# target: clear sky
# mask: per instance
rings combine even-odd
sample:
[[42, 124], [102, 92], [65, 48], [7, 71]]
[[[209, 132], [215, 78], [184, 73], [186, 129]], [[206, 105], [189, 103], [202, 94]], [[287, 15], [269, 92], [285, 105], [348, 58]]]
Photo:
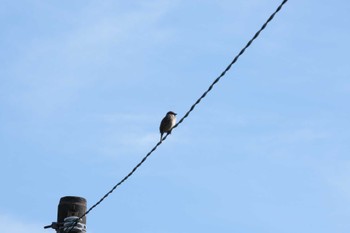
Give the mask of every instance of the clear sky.
[[[172, 110], [182, 116], [261, 26], [281, 2], [276, 0], [197, 1], [185, 0], [113, 1], [25, 1], [1, 0], [0, 17], [1, 36], [0, 41], [0, 175], [1, 187], [0, 210], [1, 233], [51, 233], [52, 229], [44, 230], [43, 226], [56, 220], [59, 198], [70, 195], [86, 197], [89, 207], [97, 201], [134, 167], [159, 140], [159, 123], [167, 111]], [[350, 67], [349, 63], [350, 45], [350, 1], [294, 1], [290, 0], [267, 28], [222, 80], [133, 176], [87, 216], [88, 232], [159, 233], [218, 232], [271, 233], [350, 232]]]

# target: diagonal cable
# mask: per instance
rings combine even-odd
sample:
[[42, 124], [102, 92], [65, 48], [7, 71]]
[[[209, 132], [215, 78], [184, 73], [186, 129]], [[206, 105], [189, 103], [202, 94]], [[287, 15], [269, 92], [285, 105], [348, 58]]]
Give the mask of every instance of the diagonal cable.
[[230, 70], [232, 66], [236, 63], [239, 58], [252, 43], [260, 34], [266, 27], [267, 25], [281, 9], [283, 6], [288, 0], [284, 0], [278, 7], [276, 10], [255, 34], [248, 42], [238, 54], [227, 67], [213, 82], [209, 87], [202, 95], [190, 108], [186, 113], [173, 128], [175, 128], [183, 122], [185, 118], [187, 118], [189, 115], [194, 109], [201, 101], [212, 89], [216, 83], [220, 81], [220, 80], [226, 73], [226, 72]]
[[[215, 84], [217, 84], [220, 80], [231, 68], [235, 64], [239, 58], [260, 34], [264, 30], [268, 24], [281, 9], [288, 0], [283, 0], [281, 4], [277, 8], [274, 12], [261, 27], [248, 42], [227, 67], [213, 82], [209, 87], [201, 96], [190, 108], [186, 113], [173, 128], [173, 129], [179, 126], [189, 115], [194, 109], [201, 101], [211, 91]], [[91, 212], [95, 208], [105, 200], [111, 193], [128, 179], [147, 159], [160, 145], [167, 138], [169, 134], [166, 134], [162, 141], [158, 142], [146, 155], [133, 169], [108, 192], [97, 202], [92, 206], [78, 219], [76, 221], [72, 226], [66, 233], [70, 233], [71, 231], [78, 222], [82, 218]]]

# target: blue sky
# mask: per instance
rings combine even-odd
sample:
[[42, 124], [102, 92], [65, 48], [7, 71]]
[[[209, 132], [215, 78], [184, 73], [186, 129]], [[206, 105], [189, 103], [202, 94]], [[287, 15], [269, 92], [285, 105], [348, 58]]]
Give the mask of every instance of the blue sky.
[[[73, 195], [85, 197], [89, 206], [95, 203], [135, 166], [159, 140], [158, 124], [167, 111], [174, 110], [180, 118], [224, 69], [281, 2], [272, 0], [202, 1], [165, 0], [135, 1], [64, 1], [54, 2], [1, 0], [0, 17], [1, 35], [0, 40], [0, 120], [0, 173], [2, 188], [0, 203], [0, 225], [4, 233], [55, 232], [41, 228], [56, 220], [58, 202], [61, 196]], [[138, 232], [142, 233], [205, 232], [345, 232], [350, 231], [350, 158], [349, 134], [350, 68], [348, 62], [350, 50], [350, 5], [348, 1], [323, 2], [312, 0], [308, 1], [289, 1], [267, 28], [214, 89], [132, 177], [86, 217], [88, 232]]]

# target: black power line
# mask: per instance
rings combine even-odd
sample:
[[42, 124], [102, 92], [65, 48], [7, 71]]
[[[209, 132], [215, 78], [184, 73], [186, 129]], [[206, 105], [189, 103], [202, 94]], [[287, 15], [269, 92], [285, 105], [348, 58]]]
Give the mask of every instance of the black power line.
[[[217, 77], [209, 87], [201, 96], [190, 108], [186, 113], [173, 128], [173, 129], [179, 126], [189, 115], [194, 109], [201, 101], [211, 91], [215, 84], [219, 82], [222, 77], [226, 74], [237, 61], [239, 58], [252, 43], [260, 34], [264, 30], [268, 24], [281, 9], [288, 0], [283, 0], [281, 4], [277, 8], [275, 11], [267, 20], [262, 26], [248, 42], [222, 73]], [[158, 142], [146, 155], [133, 169], [108, 192], [97, 202], [92, 206], [76, 221], [75, 226], [79, 220], [91, 212], [95, 208], [105, 200], [114, 190], [128, 179], [147, 159], [169, 135], [168, 133], [163, 139], [163, 141]], [[70, 233], [74, 226], [74, 225], [66, 232]]]

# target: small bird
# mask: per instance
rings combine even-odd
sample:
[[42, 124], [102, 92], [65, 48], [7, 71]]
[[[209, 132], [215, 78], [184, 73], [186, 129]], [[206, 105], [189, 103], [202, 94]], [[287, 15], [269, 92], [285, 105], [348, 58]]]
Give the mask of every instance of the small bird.
[[177, 114], [171, 111], [170, 110], [162, 120], [159, 128], [160, 130], [160, 141], [162, 141], [164, 132], [165, 133], [169, 133], [170, 134], [172, 129], [174, 126], [176, 122], [176, 116]]

